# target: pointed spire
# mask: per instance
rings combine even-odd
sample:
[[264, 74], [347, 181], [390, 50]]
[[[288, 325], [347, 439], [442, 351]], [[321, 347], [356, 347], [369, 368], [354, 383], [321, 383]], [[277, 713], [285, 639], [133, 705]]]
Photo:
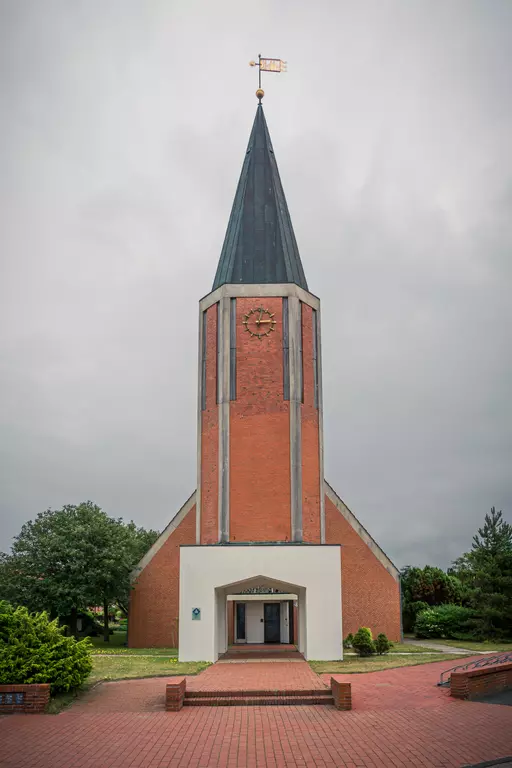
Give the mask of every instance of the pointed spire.
[[212, 291], [226, 283], [260, 284], [265, 283], [294, 283], [306, 290], [308, 289], [269, 133], [260, 99], [232, 209]]

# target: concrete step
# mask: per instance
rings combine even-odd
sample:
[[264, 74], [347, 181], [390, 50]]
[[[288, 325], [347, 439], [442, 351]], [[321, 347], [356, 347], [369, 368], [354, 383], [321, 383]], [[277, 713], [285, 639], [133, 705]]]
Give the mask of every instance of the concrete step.
[[237, 691], [235, 696], [230, 692], [223, 692], [223, 695], [211, 696], [213, 695], [201, 696], [186, 696], [183, 702], [184, 706], [275, 706], [284, 705], [288, 706], [307, 705], [334, 705], [334, 698], [329, 690], [326, 695], [321, 690], [312, 695], [302, 692], [289, 692], [285, 694], [269, 695], [256, 695], [252, 694], [238, 695]]
[[187, 690], [185, 694], [185, 698], [221, 698], [225, 697], [234, 698], [275, 697], [285, 697], [289, 698], [300, 697], [332, 697], [331, 689], [325, 688], [323, 689], [299, 689], [286, 691], [265, 689], [255, 690], [233, 690], [193, 691]]

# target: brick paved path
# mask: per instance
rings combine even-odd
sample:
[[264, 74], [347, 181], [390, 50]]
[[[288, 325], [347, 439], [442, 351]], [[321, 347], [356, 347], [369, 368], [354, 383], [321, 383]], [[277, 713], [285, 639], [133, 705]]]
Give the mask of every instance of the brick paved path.
[[[455, 767], [512, 754], [512, 707], [457, 701], [450, 698], [447, 691], [434, 686], [439, 674], [450, 663], [441, 662], [424, 666], [396, 669], [364, 675], [338, 676], [353, 683], [355, 709], [351, 712], [339, 712], [328, 706], [201, 708], [185, 708], [179, 713], [166, 713], [160, 710], [166, 678], [105, 684], [60, 716], [8, 716], [0, 719], [0, 767], [5, 768], [215, 768], [279, 768], [343, 766], [350, 768], [369, 766], [376, 768], [430, 768]], [[272, 664], [272, 674], [286, 666], [295, 669], [302, 664]], [[208, 670], [210, 681], [218, 674], [215, 670], [229, 665], [219, 665]], [[252, 665], [237, 665], [236, 675]], [[265, 664], [255, 664], [260, 675]]]
[[328, 687], [305, 661], [283, 662], [278, 663], [266, 662], [255, 663], [248, 662], [243, 664], [229, 663], [215, 664], [208, 668], [200, 675], [187, 679], [187, 690], [199, 691], [262, 690], [299, 690], [322, 689]]

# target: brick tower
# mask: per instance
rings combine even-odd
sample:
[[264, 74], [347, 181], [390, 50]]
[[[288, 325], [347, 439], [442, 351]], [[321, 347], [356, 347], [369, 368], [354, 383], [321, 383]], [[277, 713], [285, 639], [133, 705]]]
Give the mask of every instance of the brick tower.
[[212, 290], [200, 303], [200, 355], [199, 380], [197, 544], [237, 542], [300, 542], [325, 543], [325, 516], [323, 498], [323, 462], [320, 336], [320, 301], [309, 293], [261, 102], [258, 106]]
[[319, 299], [309, 292], [260, 99], [254, 121], [212, 290], [199, 304], [198, 429], [197, 487], [135, 569], [130, 605], [128, 644], [132, 647], [179, 647], [179, 660], [217, 660], [231, 644], [294, 643], [307, 659], [342, 659], [342, 637], [364, 625], [397, 641], [401, 636], [399, 571], [323, 477], [323, 417]]

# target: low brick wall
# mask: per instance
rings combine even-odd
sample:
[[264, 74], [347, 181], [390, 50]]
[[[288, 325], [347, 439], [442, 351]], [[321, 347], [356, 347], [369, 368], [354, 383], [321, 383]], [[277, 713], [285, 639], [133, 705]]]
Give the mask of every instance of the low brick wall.
[[166, 694], [165, 705], [166, 711], [176, 712], [182, 709], [185, 696], [186, 686], [186, 677], [177, 678], [166, 685]]
[[18, 685], [14, 684], [12, 685], [0, 685], [0, 714], [11, 713], [40, 713], [44, 711], [49, 701], [50, 695], [50, 684], [40, 684]]
[[334, 706], [339, 710], [352, 710], [351, 689], [351, 683], [347, 682], [340, 682], [331, 677], [331, 689], [334, 700]]
[[512, 689], [512, 663], [503, 663], [477, 669], [455, 672], [451, 674], [450, 687], [452, 696], [461, 699], [469, 700], [482, 697], [488, 694], [497, 693], [504, 690]]

